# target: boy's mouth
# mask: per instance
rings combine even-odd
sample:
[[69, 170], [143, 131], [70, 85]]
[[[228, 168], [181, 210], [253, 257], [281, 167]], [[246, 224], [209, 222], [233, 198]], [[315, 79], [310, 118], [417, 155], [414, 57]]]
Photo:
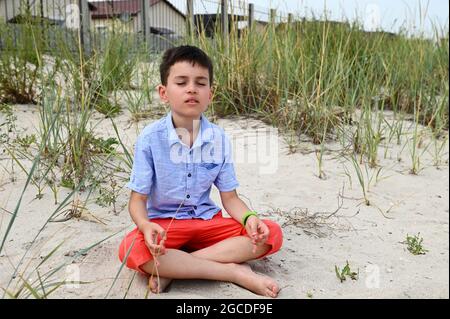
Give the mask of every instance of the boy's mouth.
[[191, 99], [187, 99], [185, 102], [185, 103], [190, 104], [195, 104], [199, 103], [199, 101], [193, 98], [189, 98]]

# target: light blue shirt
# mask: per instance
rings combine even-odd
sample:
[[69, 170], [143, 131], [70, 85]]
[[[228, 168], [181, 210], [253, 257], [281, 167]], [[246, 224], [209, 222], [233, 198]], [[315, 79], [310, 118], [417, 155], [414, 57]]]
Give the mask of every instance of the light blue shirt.
[[166, 218], [187, 219], [198, 218], [206, 220], [211, 219], [220, 209], [210, 198], [210, 190], [213, 183], [222, 193], [234, 190], [239, 186], [232, 161], [231, 144], [223, 129], [208, 121], [205, 116], [201, 115], [199, 133], [191, 148], [181, 141], [173, 125], [171, 111], [167, 116], [145, 127], [139, 136], [135, 145], [134, 160], [131, 176], [127, 187], [136, 192], [148, 195], [147, 208], [149, 218]]

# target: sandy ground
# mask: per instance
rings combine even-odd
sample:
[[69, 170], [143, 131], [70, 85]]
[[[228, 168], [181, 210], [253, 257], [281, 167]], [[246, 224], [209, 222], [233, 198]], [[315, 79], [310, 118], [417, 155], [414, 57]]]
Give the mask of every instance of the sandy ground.
[[[377, 182], [373, 177], [368, 196], [372, 205], [367, 207], [362, 200], [362, 191], [351, 163], [342, 158], [337, 144], [327, 143], [323, 167], [326, 179], [318, 178], [318, 163], [314, 147], [306, 137], [299, 140], [296, 153], [290, 155], [285, 136], [280, 133], [269, 143], [272, 158], [253, 156], [267, 151], [257, 142], [272, 128], [256, 120], [241, 118], [229, 118], [216, 121], [220, 126], [224, 127], [235, 145], [236, 170], [240, 185], [238, 192], [247, 204], [262, 215], [277, 221], [283, 226], [284, 244], [280, 252], [267, 258], [249, 263], [255, 271], [275, 278], [282, 289], [278, 298], [449, 298], [449, 193], [448, 142], [444, 149], [443, 166], [434, 167], [430, 149], [423, 151], [421, 162], [422, 169], [418, 175], [409, 175], [410, 163], [408, 147], [393, 145], [380, 149], [380, 164], [382, 168]], [[60, 223], [49, 223], [31, 246], [30, 244], [55, 208], [51, 191], [45, 188], [43, 199], [35, 199], [36, 188], [30, 184], [23, 197], [19, 212], [0, 256], [0, 287], [16, 294], [23, 282], [18, 275], [11, 281], [14, 268], [29, 249], [18, 269], [18, 274], [32, 282], [37, 279], [36, 266], [45, 259], [44, 264], [38, 268], [41, 276], [48, 270], [60, 269], [46, 283], [57, 282], [64, 279], [81, 280], [82, 284], [62, 285], [50, 297], [75, 298], [217, 298], [259, 298], [252, 293], [233, 284], [198, 280], [178, 280], [173, 282], [168, 292], [160, 295], [147, 295], [146, 278], [122, 267], [117, 256], [118, 245], [126, 232], [132, 229], [133, 225], [126, 208], [128, 191], [123, 187], [118, 198], [118, 212], [96, 205], [92, 199], [87, 204], [89, 214]], [[4, 152], [0, 161], [0, 234], [2, 239], [11, 218], [10, 212], [15, 209], [25, 183], [25, 176], [15, 164], [15, 181], [11, 181], [11, 161]], [[38, 114], [36, 106], [15, 106], [14, 111], [18, 118], [17, 127], [30, 135], [38, 126]], [[125, 112], [116, 119], [123, 140], [131, 147], [139, 130], [154, 119], [143, 120], [137, 124], [129, 124], [129, 115]], [[407, 235], [414, 235], [420, 232], [427, 253], [423, 255], [411, 255], [404, 243]], [[335, 266], [343, 268], [347, 260], [353, 272], [359, 272], [357, 280], [348, 279], [341, 284], [335, 273]], [[115, 135], [106, 120], [96, 129], [107, 137]], [[76, 252], [99, 242], [103, 241], [84, 254], [77, 256]], [[221, 206], [218, 191], [214, 188], [211, 197]], [[61, 187], [58, 195], [61, 200], [70, 191]], [[46, 261], [45, 256], [61, 243], [61, 247]], [[370, 170], [368, 176], [375, 176], [376, 170]]]

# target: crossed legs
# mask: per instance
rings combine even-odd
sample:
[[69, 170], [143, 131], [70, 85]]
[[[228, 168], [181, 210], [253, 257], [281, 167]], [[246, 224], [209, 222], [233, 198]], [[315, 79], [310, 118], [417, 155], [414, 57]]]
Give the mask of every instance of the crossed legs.
[[[148, 262], [141, 266], [142, 270], [151, 275], [149, 284], [153, 292], [163, 291], [171, 279], [205, 279], [231, 282], [241, 286], [257, 294], [270, 297], [276, 297], [279, 290], [277, 283], [271, 278], [254, 273], [248, 266], [238, 264], [258, 258], [266, 253], [270, 250], [271, 246], [266, 244], [258, 246], [255, 251], [250, 238], [246, 236], [237, 236], [226, 239], [208, 247], [189, 253], [175, 249], [167, 249], [166, 254], [158, 257], [157, 260], [159, 264], [156, 268], [153, 260]], [[158, 284], [156, 275], [160, 276]]]

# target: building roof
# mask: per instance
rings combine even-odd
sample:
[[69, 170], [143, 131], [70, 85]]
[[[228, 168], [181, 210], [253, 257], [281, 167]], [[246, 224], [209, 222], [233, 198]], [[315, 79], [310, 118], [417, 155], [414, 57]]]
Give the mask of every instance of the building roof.
[[43, 23], [47, 25], [60, 25], [60, 26], [64, 25], [64, 19], [51, 18], [47, 17], [42, 17], [35, 15], [26, 16], [22, 14], [18, 14], [12, 18], [7, 21], [9, 23], [19, 24], [28, 23], [36, 25]]
[[[91, 12], [91, 17], [94, 19], [101, 19], [106, 18], [119, 17], [124, 14], [128, 14], [132, 16], [136, 16], [141, 10], [142, 0], [120, 0], [116, 1], [105, 1], [89, 2], [89, 8]], [[181, 12], [168, 1], [164, 0], [148, 0], [150, 7], [162, 1], [164, 2], [176, 12], [184, 17], [186, 16]]]

